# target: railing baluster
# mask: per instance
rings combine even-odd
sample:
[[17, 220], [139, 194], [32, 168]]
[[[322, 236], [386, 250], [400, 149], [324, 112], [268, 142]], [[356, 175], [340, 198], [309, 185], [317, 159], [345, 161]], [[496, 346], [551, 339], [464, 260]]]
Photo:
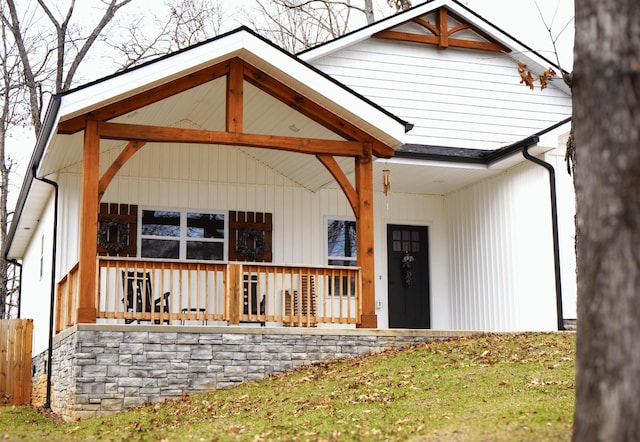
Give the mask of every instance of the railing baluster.
[[[97, 300], [99, 318], [113, 320], [174, 321], [193, 321], [222, 320], [231, 321], [280, 322], [286, 325], [299, 326], [313, 326], [324, 323], [356, 324], [361, 316], [361, 269], [354, 267], [322, 266], [287, 266], [264, 263], [227, 263], [183, 262], [105, 257], [100, 257], [99, 268]], [[76, 322], [74, 308], [77, 301], [77, 278], [78, 268], [74, 268], [58, 284], [58, 309], [56, 313], [56, 330], [60, 331]], [[135, 279], [142, 278], [142, 305], [136, 305], [135, 299], [128, 299], [126, 282], [121, 277], [132, 271]], [[242, 295], [246, 274], [248, 311], [244, 313]], [[152, 299], [148, 299], [146, 272], [150, 272], [151, 280]], [[164, 311], [165, 301], [163, 297], [165, 292], [169, 293], [169, 312]], [[161, 308], [156, 310], [156, 302], [160, 303]], [[228, 297], [235, 289], [235, 297]], [[227, 273], [232, 267], [236, 270]]]

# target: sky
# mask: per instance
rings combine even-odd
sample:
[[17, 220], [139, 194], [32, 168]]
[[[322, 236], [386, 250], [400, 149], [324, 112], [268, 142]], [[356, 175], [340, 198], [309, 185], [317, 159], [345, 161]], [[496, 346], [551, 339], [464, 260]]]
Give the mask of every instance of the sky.
[[[574, 30], [573, 26], [574, 0], [457, 0], [481, 16], [518, 40], [552, 61], [557, 61], [553, 49], [552, 36], [555, 40], [562, 68], [571, 71], [573, 59], [573, 44]], [[34, 144], [33, 138], [30, 131], [26, 130], [14, 134], [8, 145], [11, 157], [17, 162], [16, 173], [13, 173], [10, 200], [16, 200], [22, 180], [21, 176], [28, 164]], [[229, 19], [224, 22], [223, 31], [229, 30], [242, 24], [238, 10], [243, 7], [251, 10], [256, 0], [222, 0], [224, 9], [229, 15]], [[394, 12], [388, 7], [385, 0], [375, 0], [378, 2], [375, 13], [377, 20]], [[90, 5], [97, 0], [84, 0], [77, 5], [88, 9], [83, 12], [91, 15]], [[100, 63], [100, 76], [109, 74], [110, 70]], [[94, 79], [97, 75], [85, 74], [85, 78]], [[138, 2], [148, 8], [148, 2]], [[420, 3], [414, 0], [414, 7]]]

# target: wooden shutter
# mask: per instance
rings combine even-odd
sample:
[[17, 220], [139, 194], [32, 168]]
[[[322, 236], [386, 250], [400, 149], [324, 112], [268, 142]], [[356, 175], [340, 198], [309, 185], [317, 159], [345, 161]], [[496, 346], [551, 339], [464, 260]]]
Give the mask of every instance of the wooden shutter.
[[[98, 255], [129, 257], [135, 257], [137, 253], [137, 224], [138, 206], [136, 205], [101, 203], [99, 207], [97, 249]], [[128, 229], [127, 233], [128, 239], [123, 235], [121, 229]]]
[[[230, 261], [245, 261], [272, 262], [272, 213], [230, 211], [229, 214], [229, 251], [228, 256]], [[264, 241], [264, 251], [254, 258], [251, 254], [243, 253], [243, 247], [252, 250], [256, 248], [256, 244], [254, 230], [261, 234]], [[244, 235], [245, 239], [245, 244], [240, 244], [239, 241]], [[248, 236], [246, 232], [251, 232], [252, 234]]]

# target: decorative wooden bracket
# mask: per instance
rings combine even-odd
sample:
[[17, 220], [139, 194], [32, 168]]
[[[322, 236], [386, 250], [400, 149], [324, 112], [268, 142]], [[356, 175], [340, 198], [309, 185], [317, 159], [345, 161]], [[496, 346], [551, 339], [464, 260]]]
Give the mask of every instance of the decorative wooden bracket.
[[134, 140], [129, 142], [99, 180], [98, 191], [98, 199], [101, 200], [108, 186], [116, 174], [125, 163], [142, 147], [147, 143], [144, 141]]
[[327, 169], [338, 183], [350, 204], [356, 218], [359, 218], [360, 212], [360, 208], [358, 204], [358, 196], [356, 191], [353, 187], [333, 156], [326, 154], [317, 154], [316, 157]]
[[[467, 22], [450, 12], [445, 6], [436, 11], [435, 16], [436, 25], [422, 18], [417, 18], [410, 21], [420, 26], [428, 31], [431, 35], [413, 33], [390, 30], [387, 30], [376, 33], [374, 37], [410, 42], [436, 45], [441, 48], [454, 47], [483, 50], [495, 52], [509, 52], [511, 50], [475, 26]], [[451, 38], [452, 35], [467, 28], [489, 41], [480, 41], [465, 39]], [[449, 16], [461, 24], [449, 28]]]

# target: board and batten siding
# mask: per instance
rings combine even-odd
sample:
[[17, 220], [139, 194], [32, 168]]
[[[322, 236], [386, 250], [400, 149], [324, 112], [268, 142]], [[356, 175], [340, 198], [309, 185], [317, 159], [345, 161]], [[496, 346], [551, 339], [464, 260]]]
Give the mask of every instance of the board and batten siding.
[[[139, 151], [120, 170], [106, 191], [102, 201], [112, 203], [136, 204], [142, 208], [176, 209], [226, 212], [230, 210], [268, 212], [273, 213], [273, 261], [279, 263], [322, 265], [325, 257], [324, 236], [324, 216], [352, 217], [353, 213], [343, 193], [338, 189], [324, 189], [314, 193], [285, 177], [238, 149], [226, 147], [195, 145], [149, 145]], [[64, 219], [63, 233], [69, 246], [62, 255], [62, 267], [68, 270], [78, 259], [77, 229], [80, 214], [79, 205], [81, 178], [78, 167], [74, 166], [60, 175], [62, 215]], [[101, 174], [119, 153], [119, 149], [103, 154], [101, 161]], [[317, 161], [312, 155], [308, 161]]]
[[571, 97], [552, 86], [542, 91], [537, 88], [533, 91], [521, 84], [515, 61], [504, 54], [456, 48], [440, 49], [434, 45], [399, 42], [372, 38], [312, 61], [314, 66], [396, 115], [415, 125], [404, 140], [408, 143], [486, 149], [493, 149], [522, 139], [571, 115]]
[[541, 167], [525, 163], [503, 174], [450, 194], [445, 198], [450, 240], [450, 276], [452, 325], [453, 329], [500, 331], [536, 330], [557, 330], [557, 321], [553, 250], [547, 171]]
[[32, 238], [22, 260], [22, 269], [23, 275], [21, 283], [21, 318], [33, 319], [34, 327], [32, 353], [37, 354], [48, 348], [48, 338], [50, 311], [51, 290], [52, 250], [54, 199], [52, 191], [46, 205], [40, 216], [37, 226], [34, 230]]

